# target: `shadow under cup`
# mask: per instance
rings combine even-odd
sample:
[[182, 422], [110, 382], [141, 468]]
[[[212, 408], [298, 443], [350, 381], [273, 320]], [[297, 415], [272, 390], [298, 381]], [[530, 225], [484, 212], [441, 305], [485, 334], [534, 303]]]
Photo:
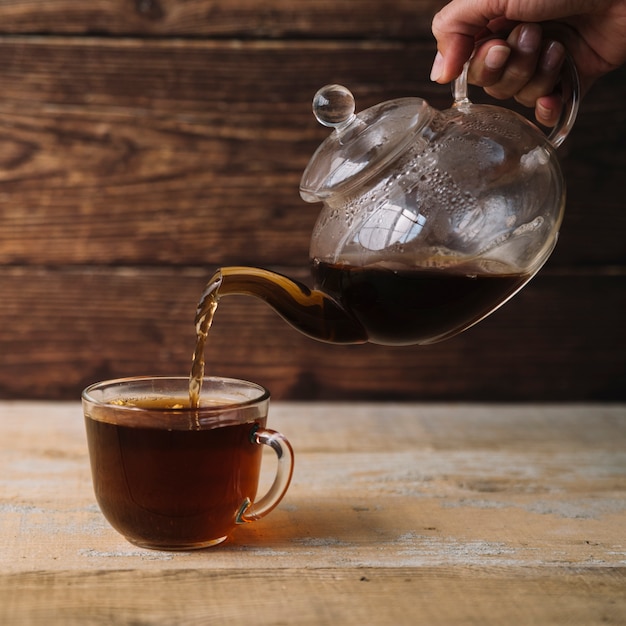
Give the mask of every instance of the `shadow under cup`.
[[[208, 547], [223, 542], [237, 524], [253, 521], [269, 513], [283, 497], [289, 485], [293, 470], [293, 454], [290, 444], [281, 434], [266, 428], [270, 393], [262, 386], [242, 380], [213, 377], [204, 378], [199, 408], [189, 408], [189, 379], [182, 377], [138, 377], [101, 382], [84, 389], [82, 399], [94, 489], [100, 509], [111, 525], [131, 542], [142, 547], [165, 550], [184, 550]], [[276, 477], [268, 492], [255, 503], [263, 449], [262, 443], [270, 446], [276, 453], [278, 460]]]

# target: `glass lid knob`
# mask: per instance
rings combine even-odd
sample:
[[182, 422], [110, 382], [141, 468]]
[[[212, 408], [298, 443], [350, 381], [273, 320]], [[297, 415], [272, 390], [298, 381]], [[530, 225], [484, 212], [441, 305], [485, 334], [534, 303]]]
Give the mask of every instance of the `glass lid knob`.
[[332, 85], [327, 85], [318, 90], [313, 99], [312, 109], [315, 116], [319, 123], [327, 127], [338, 128], [348, 125], [355, 117], [355, 102], [353, 94], [345, 87], [341, 85], [334, 84]]

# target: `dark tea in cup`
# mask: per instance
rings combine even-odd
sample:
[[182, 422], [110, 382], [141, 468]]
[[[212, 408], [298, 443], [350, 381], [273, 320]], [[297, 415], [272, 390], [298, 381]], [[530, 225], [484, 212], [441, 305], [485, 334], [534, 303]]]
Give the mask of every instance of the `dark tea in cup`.
[[[144, 547], [169, 550], [183, 550], [207, 547], [224, 541], [237, 524], [258, 519], [271, 511], [287, 491], [293, 469], [293, 454], [288, 441], [280, 433], [266, 429], [269, 394], [263, 387], [246, 381], [212, 377], [203, 379], [199, 406], [190, 409], [188, 377], [122, 379], [95, 384], [85, 390], [82, 397], [94, 488], [100, 508], [111, 525], [133, 543]], [[265, 497], [255, 503], [263, 449], [261, 444], [267, 444], [277, 452], [278, 470], [274, 483]]]

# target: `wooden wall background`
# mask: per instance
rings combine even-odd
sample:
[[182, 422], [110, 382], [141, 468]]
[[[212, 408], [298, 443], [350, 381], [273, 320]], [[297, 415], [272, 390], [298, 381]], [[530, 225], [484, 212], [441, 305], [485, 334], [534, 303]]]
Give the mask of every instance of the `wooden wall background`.
[[[421, 0], [13, 0], [0, 3], [0, 398], [77, 398], [82, 387], [101, 378], [152, 373], [187, 375], [194, 341], [193, 316], [202, 287], [217, 266], [228, 264], [259, 264], [301, 279], [306, 278], [309, 235], [318, 209], [299, 200], [299, 177], [315, 147], [327, 135], [310, 114], [310, 101], [317, 88], [332, 81], [346, 84], [355, 93], [358, 109], [401, 95], [421, 95], [441, 109], [450, 105], [449, 89], [431, 84], [427, 77], [435, 50], [429, 21], [441, 2]], [[328, 346], [298, 335], [264, 305], [246, 297], [222, 300], [207, 353], [209, 372], [250, 378], [266, 384], [279, 399], [466, 400], [509, 401], [622, 400], [626, 397], [625, 272], [626, 71], [606, 76], [585, 100], [576, 128], [561, 153], [569, 188], [568, 210], [557, 250], [545, 268], [522, 293], [486, 321], [454, 339], [429, 347]]]

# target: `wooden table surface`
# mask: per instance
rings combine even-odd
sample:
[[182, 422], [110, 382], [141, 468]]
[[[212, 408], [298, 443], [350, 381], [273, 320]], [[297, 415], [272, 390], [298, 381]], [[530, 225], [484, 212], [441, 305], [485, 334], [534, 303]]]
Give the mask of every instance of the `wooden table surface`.
[[[110, 528], [98, 510], [92, 491], [80, 404], [76, 402], [0, 402], [0, 625], [57, 624], [245, 624], [260, 625], [497, 624], [626, 624], [626, 408], [622, 405], [469, 405], [274, 403], [269, 424], [289, 437], [296, 451], [296, 468], [291, 489], [279, 507], [264, 520], [238, 528], [228, 542], [216, 548], [192, 553], [168, 553], [137, 549]], [[268, 456], [263, 481], [274, 471]]]

